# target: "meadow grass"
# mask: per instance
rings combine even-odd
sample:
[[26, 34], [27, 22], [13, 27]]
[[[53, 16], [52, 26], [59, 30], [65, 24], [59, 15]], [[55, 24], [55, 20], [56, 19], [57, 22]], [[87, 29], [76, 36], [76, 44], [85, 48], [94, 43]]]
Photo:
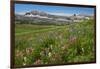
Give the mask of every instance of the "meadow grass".
[[94, 40], [94, 21], [92, 20], [88, 20], [78, 23], [74, 23], [67, 25], [62, 26], [50, 25], [41, 25], [23, 24], [15, 24], [15, 65], [19, 66], [22, 65], [28, 65], [49, 64], [60, 64], [64, 63], [85, 62], [90, 62], [95, 61], [95, 57]]

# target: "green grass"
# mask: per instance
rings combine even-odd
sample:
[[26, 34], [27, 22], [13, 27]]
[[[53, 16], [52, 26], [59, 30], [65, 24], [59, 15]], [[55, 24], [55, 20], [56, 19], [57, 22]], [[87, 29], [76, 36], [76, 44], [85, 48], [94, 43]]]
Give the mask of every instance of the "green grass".
[[84, 62], [91, 62], [95, 60], [95, 55], [94, 50], [95, 52], [94, 45], [94, 25], [93, 20], [88, 20], [78, 23], [74, 23], [67, 25], [62, 26], [50, 25], [41, 25], [23, 24], [15, 24], [15, 60], [15, 65], [17, 66], [24, 65], [47, 64], [59, 64], [63, 63]]

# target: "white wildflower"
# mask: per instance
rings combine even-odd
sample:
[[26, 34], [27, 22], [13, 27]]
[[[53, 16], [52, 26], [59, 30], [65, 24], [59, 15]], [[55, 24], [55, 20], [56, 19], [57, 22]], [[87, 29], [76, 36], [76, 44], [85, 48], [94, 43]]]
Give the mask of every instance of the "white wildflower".
[[25, 63], [27, 60], [27, 58], [25, 56], [24, 59]]
[[49, 51], [48, 56], [51, 57], [52, 53], [51, 55], [51, 51], [50, 53]]

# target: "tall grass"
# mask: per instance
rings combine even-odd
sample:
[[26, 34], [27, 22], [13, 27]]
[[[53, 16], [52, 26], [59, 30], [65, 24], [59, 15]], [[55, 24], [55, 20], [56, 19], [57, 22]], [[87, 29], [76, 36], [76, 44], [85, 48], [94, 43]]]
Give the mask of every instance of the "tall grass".
[[[35, 65], [40, 64], [58, 64], [65, 63], [82, 62], [90, 62], [95, 60], [94, 51], [95, 50], [94, 47], [94, 25], [93, 20], [88, 20], [78, 23], [73, 23], [68, 25], [62, 26], [58, 26], [60, 27], [52, 30], [45, 31], [38, 33], [40, 32], [35, 33], [33, 32], [29, 34], [25, 34], [24, 36], [24, 34], [20, 36], [16, 36], [15, 39], [15, 65], [28, 65], [37, 64]], [[16, 26], [16, 32], [18, 28], [19, 30], [20, 28]], [[24, 26], [23, 25], [20, 27], [24, 29]], [[34, 29], [32, 26], [31, 28], [34, 30]], [[56, 26], [51, 26], [54, 27]]]

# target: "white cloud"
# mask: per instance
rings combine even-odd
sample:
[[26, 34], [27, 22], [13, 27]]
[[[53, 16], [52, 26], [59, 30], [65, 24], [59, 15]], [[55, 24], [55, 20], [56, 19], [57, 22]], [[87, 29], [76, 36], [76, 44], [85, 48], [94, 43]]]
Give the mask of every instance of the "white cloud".
[[15, 14], [23, 15], [27, 12], [15, 12]]
[[50, 13], [52, 12], [48, 12], [49, 14], [62, 16], [70, 16], [74, 14], [68, 14], [55, 12]]

